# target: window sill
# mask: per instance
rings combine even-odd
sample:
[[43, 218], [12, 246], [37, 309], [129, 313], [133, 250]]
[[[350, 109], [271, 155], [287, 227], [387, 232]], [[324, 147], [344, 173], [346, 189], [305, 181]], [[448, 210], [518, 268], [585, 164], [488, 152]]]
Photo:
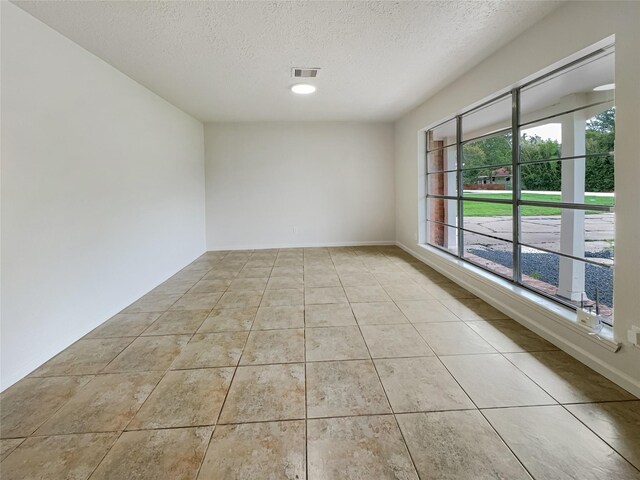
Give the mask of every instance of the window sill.
[[[617, 352], [622, 345], [614, 340], [613, 329], [605, 324], [600, 332], [595, 332], [582, 326], [577, 323], [575, 312], [531, 291], [511, 283], [484, 270], [457, 258], [450, 256], [436, 248], [427, 245], [415, 244], [421, 256], [400, 245], [404, 249], [441, 273], [486, 301], [501, 310], [514, 310], [514, 307], [507, 306], [492, 295], [492, 291], [508, 299], [509, 303], [516, 304], [515, 310], [518, 311], [517, 303], [529, 309], [588, 339], [598, 345], [612, 352]], [[479, 282], [481, 287], [477, 286]]]

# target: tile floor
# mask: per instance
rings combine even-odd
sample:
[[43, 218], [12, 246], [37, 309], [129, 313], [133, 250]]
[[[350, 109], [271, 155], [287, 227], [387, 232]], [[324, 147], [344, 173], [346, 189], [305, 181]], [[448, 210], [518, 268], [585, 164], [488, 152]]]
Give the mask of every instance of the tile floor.
[[354, 247], [221, 252], [207, 253], [1, 394], [0, 473], [2, 479], [185, 479], [529, 479], [640, 479], [640, 401], [426, 266], [394, 247]]

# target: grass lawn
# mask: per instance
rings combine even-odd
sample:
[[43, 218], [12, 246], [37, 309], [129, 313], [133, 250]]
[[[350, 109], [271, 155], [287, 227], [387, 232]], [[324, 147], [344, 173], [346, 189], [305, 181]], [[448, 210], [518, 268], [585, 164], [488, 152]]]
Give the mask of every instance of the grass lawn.
[[[464, 202], [464, 215], [476, 217], [497, 216], [512, 216], [512, 209], [511, 205], [506, 205], [490, 203], [468, 202]], [[536, 216], [557, 215], [561, 215], [561, 209], [557, 208], [530, 206], [523, 206], [521, 209], [521, 216]], [[526, 193], [522, 193], [522, 199], [526, 200], [552, 202], [561, 200], [561, 195]], [[470, 198], [486, 198], [511, 200], [512, 195], [507, 193], [484, 193], [464, 193], [465, 197]], [[614, 197], [607, 197], [588, 195], [585, 198], [585, 204], [604, 205], [614, 205]], [[595, 214], [601, 212], [591, 211], [587, 211], [587, 214]]]

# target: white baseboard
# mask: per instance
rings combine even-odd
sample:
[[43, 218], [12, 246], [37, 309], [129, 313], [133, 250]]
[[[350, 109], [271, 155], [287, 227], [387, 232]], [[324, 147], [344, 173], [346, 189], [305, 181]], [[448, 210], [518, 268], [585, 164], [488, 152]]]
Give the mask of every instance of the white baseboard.
[[515, 320], [555, 345], [559, 348], [636, 396], [640, 397], [640, 379], [637, 375], [640, 371], [637, 367], [640, 363], [640, 352], [634, 352], [632, 347], [622, 346], [611, 339], [606, 339], [590, 334], [570, 320], [566, 310], [550, 301], [527, 291], [523, 294], [524, 289], [511, 285], [507, 287], [497, 282], [486, 280], [486, 273], [467, 264], [460, 266], [462, 262], [447, 258], [445, 253], [433, 252], [426, 249], [418, 252], [399, 242], [395, 244], [414, 257], [438, 271]]
[[227, 251], [250, 250], [278, 249], [293, 248], [313, 248], [336, 247], [374, 246], [383, 246], [396, 245], [395, 240], [388, 240], [384, 241], [364, 241], [342, 242], [328, 242], [296, 243], [257, 244], [239, 245], [213, 245], [207, 248], [208, 251]]

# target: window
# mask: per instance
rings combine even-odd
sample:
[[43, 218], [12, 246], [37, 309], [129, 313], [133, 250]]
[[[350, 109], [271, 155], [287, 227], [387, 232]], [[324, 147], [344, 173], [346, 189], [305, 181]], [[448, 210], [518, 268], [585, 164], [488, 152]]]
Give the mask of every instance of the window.
[[614, 84], [614, 49], [613, 44], [516, 88], [468, 111], [454, 117], [426, 131], [426, 243], [572, 308], [599, 304], [600, 312], [610, 324], [613, 316], [614, 220], [614, 149], [615, 127]]

